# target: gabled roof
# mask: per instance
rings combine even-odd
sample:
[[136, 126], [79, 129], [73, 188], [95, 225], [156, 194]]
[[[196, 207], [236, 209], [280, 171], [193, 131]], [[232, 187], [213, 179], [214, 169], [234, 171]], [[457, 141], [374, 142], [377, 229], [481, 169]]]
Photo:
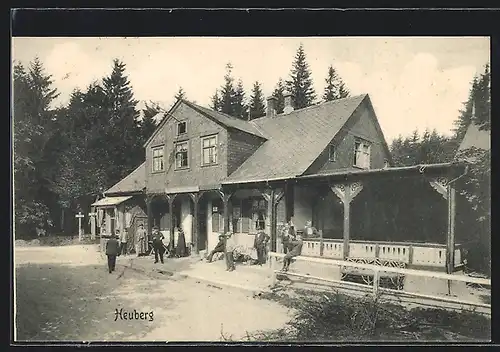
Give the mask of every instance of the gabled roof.
[[143, 191], [142, 190], [146, 187], [146, 163], [144, 162], [124, 178], [103, 193], [108, 194], [116, 194], [114, 193], [123, 194]]
[[252, 120], [251, 123], [255, 124], [269, 138], [243, 164], [222, 183], [234, 183], [252, 180], [266, 180], [293, 177], [303, 174], [307, 169], [317, 158], [353, 114], [355, 110], [368, 95], [364, 94], [358, 96], [336, 100], [294, 111], [288, 114], [281, 114], [273, 118], [265, 117]]
[[223, 113], [217, 112], [207, 108], [198, 105], [183, 99], [179, 99], [165, 115], [165, 116], [158, 125], [153, 133], [143, 145], [146, 146], [171, 117], [174, 116], [174, 112], [181, 103], [183, 103], [192, 109], [203, 115], [218, 124], [224, 127], [238, 130], [250, 134], [263, 138], [266, 138], [260, 130], [252, 123]]
[[457, 153], [464, 150], [474, 147], [479, 149], [490, 150], [491, 146], [491, 138], [489, 130], [480, 130], [478, 125], [473, 122], [471, 122], [458, 149]]

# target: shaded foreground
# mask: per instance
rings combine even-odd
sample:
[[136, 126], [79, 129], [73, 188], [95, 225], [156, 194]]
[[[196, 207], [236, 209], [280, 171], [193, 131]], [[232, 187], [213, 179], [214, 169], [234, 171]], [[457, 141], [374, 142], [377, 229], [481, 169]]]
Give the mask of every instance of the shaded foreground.
[[270, 333], [264, 333], [252, 335], [249, 340], [285, 341], [349, 342], [374, 341], [491, 341], [491, 320], [483, 315], [470, 311], [456, 312], [432, 308], [433, 309], [419, 308], [407, 309], [399, 305], [383, 302], [370, 296], [362, 298], [355, 298], [340, 293], [320, 292], [298, 289], [293, 293], [277, 292], [261, 294], [260, 298], [276, 301], [296, 311], [295, 317], [283, 328]]

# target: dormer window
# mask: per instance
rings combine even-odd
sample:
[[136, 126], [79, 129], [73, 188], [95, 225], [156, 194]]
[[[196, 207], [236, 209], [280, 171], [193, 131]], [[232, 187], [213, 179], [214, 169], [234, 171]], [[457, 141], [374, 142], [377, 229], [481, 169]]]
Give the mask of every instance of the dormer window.
[[183, 135], [187, 133], [187, 125], [185, 121], [183, 122], [179, 122], [177, 125], [177, 136], [179, 136]]
[[331, 162], [335, 162], [336, 160], [336, 149], [334, 144], [330, 144], [329, 147], [329, 159], [327, 159]]
[[355, 141], [354, 161], [353, 162], [354, 166], [365, 169], [370, 169], [370, 161], [371, 157], [370, 156], [371, 146], [369, 142], [360, 139]]

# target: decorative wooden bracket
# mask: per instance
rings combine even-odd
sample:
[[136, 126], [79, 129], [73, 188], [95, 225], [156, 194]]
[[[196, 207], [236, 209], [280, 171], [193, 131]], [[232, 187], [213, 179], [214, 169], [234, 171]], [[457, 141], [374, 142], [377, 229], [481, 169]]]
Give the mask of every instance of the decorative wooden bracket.
[[448, 190], [447, 192], [448, 179], [444, 177], [437, 177], [439, 178], [434, 178], [429, 180], [429, 184], [439, 193], [440, 193], [446, 201], [448, 198]]
[[363, 184], [360, 182], [353, 182], [351, 183], [337, 184], [331, 185], [331, 189], [339, 198], [344, 204], [348, 204], [361, 192], [363, 188]]

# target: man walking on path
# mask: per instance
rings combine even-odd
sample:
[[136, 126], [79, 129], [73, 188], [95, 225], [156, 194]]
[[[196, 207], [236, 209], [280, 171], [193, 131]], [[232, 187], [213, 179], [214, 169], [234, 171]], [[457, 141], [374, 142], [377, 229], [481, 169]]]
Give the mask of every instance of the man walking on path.
[[163, 255], [164, 253], [164, 246], [162, 241], [164, 238], [163, 234], [160, 232], [158, 227], [154, 225], [153, 230], [152, 240], [155, 258], [155, 262], [153, 263], [158, 263], [158, 257], [160, 257], [161, 263], [164, 263]]
[[120, 251], [120, 246], [116, 235], [112, 235], [106, 244], [106, 253], [108, 261], [108, 269], [109, 273], [110, 273], [115, 270], [116, 260], [117, 255], [119, 255]]

